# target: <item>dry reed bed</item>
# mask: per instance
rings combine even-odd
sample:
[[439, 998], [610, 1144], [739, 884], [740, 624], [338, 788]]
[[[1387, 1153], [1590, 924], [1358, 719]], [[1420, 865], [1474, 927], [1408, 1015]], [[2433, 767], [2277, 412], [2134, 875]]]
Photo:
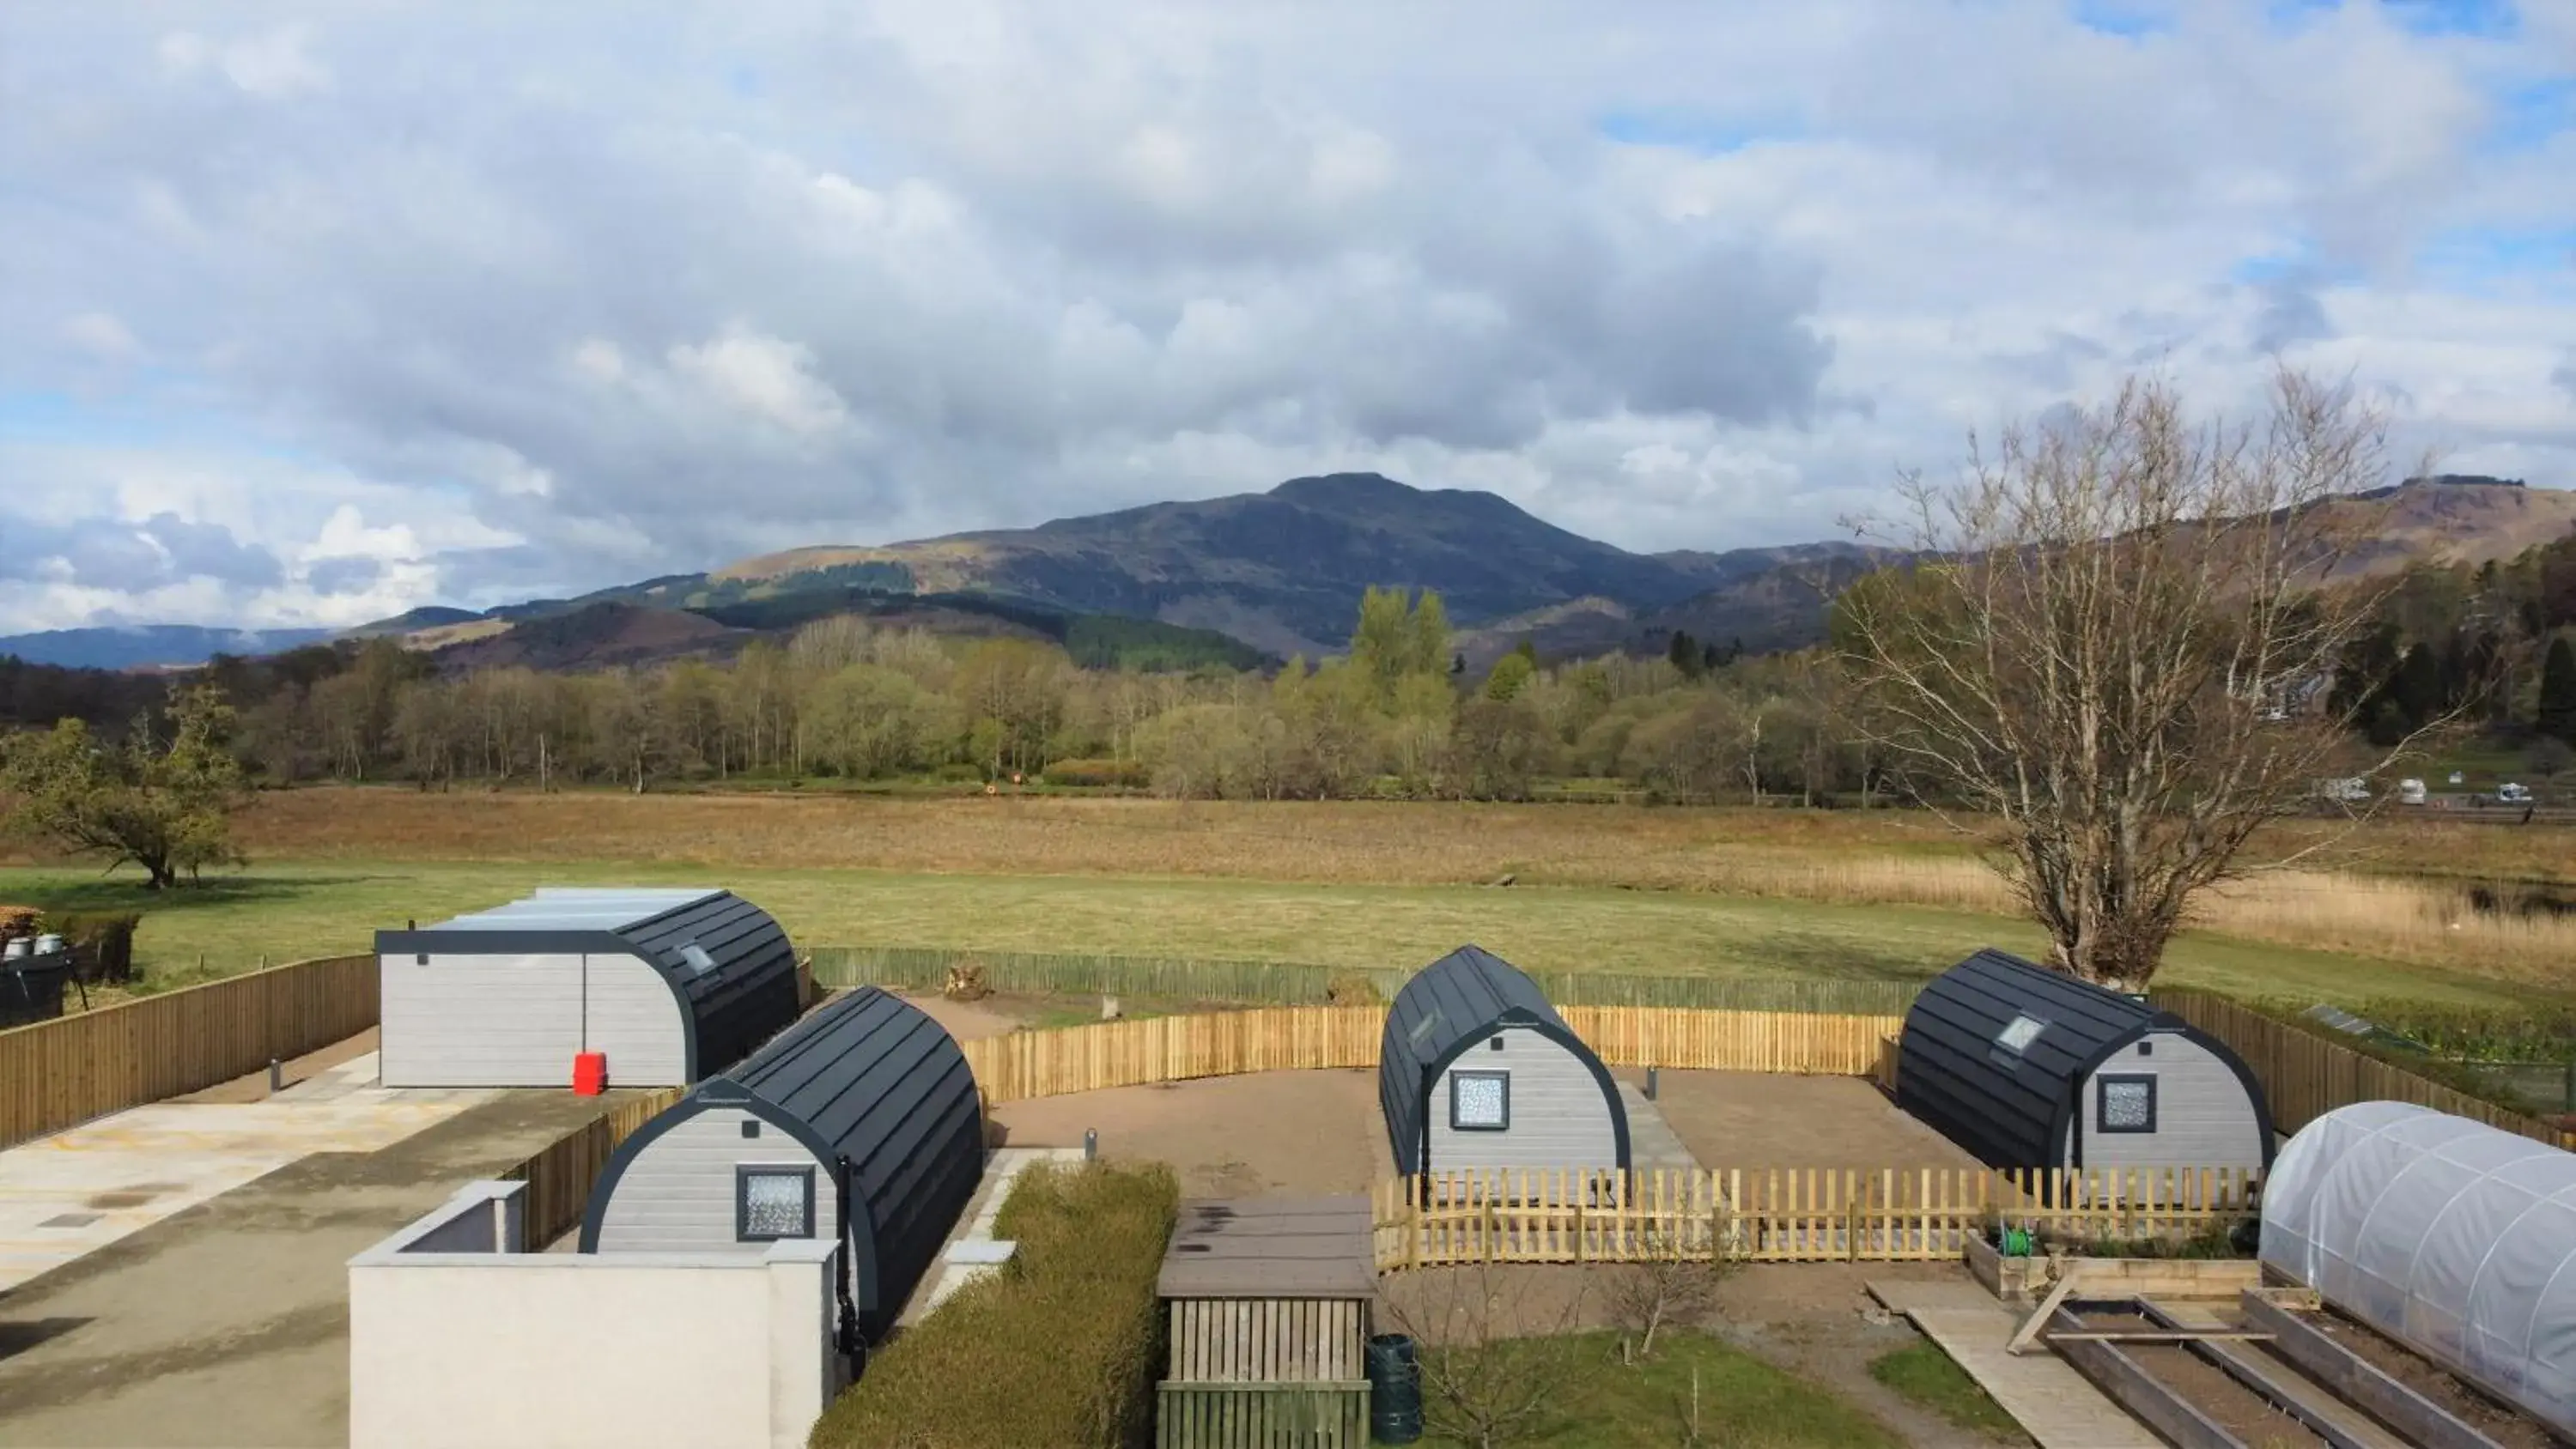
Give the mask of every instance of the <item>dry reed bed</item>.
[[[1988, 843], [1923, 812], [1375, 802], [1236, 803], [1057, 797], [860, 797], [784, 794], [424, 793], [401, 787], [319, 787], [262, 794], [241, 821], [241, 840], [255, 854], [376, 859], [709, 861], [780, 867], [813, 865], [932, 871], [1204, 875], [1346, 883], [1448, 884], [1486, 880], [1507, 871], [1563, 884], [1695, 886], [1711, 852], [1729, 849], [1964, 859]], [[2390, 817], [2355, 831], [2328, 821], [2289, 821], [2265, 833], [2255, 853], [2271, 859], [2313, 850], [2302, 866], [2367, 874], [2576, 883], [2576, 829], [2500, 825], [2422, 814]]]

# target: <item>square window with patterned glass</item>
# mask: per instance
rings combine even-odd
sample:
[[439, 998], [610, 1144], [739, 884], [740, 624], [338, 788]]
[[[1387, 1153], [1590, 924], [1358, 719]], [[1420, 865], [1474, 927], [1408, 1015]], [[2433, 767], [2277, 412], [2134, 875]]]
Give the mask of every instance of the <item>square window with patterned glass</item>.
[[2107, 1133], [2150, 1133], [2156, 1130], [2156, 1077], [2143, 1075], [2106, 1075], [2097, 1079], [2099, 1096], [2097, 1112], [2098, 1130]]
[[774, 1167], [744, 1166], [737, 1169], [737, 1240], [751, 1242], [813, 1236], [814, 1174], [812, 1167]]
[[1456, 1130], [1481, 1131], [1504, 1131], [1510, 1126], [1509, 1072], [1460, 1072], [1451, 1074], [1451, 1127]]

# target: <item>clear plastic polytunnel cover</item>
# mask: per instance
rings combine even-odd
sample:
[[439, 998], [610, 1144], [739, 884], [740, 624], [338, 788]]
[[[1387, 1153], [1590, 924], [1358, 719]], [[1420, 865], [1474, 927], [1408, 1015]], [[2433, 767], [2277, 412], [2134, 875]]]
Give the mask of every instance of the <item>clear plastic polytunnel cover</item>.
[[2269, 1268], [2317, 1290], [2328, 1303], [2528, 1411], [2562, 1433], [2576, 1434], [2576, 1155], [2475, 1121], [2408, 1104], [2378, 1101], [2345, 1107], [2311, 1122], [2280, 1151], [2263, 1191], [2260, 1257]]

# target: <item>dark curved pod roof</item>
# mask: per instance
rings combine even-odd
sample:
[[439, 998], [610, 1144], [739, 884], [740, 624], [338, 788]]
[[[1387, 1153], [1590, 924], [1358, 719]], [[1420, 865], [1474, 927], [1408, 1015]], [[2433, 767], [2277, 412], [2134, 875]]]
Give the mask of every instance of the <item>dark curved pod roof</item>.
[[1610, 1104], [1618, 1167], [1630, 1167], [1630, 1139], [1624, 1104], [1605, 1065], [1570, 1029], [1531, 978], [1498, 957], [1470, 943], [1415, 973], [1391, 1003], [1382, 1036], [1380, 1060], [1381, 1104], [1398, 1172], [1421, 1172], [1428, 1131], [1427, 1106], [1438, 1078], [1464, 1051], [1502, 1027], [1524, 1027], [1568, 1047], [1597, 1078]]
[[[2056, 1166], [2083, 1082], [2111, 1056], [2152, 1032], [2185, 1036], [2230, 1065], [2246, 1088], [2258, 1118], [2266, 1166], [2274, 1136], [2262, 1086], [2231, 1048], [2180, 1020], [2133, 998], [1987, 947], [1927, 983], [1906, 1015], [1900, 1041], [1897, 1105], [1926, 1122], [1994, 1168]], [[2018, 1054], [1997, 1044], [2006, 1029], [2021, 1016], [2042, 1024]]]
[[626, 954], [641, 958], [662, 974], [679, 1004], [686, 1041], [686, 1077], [692, 1081], [728, 1067], [796, 1018], [799, 1007], [794, 950], [782, 927], [762, 909], [726, 890], [542, 888], [523, 900], [420, 929], [377, 932], [377, 954]]
[[986, 1138], [980, 1097], [965, 1055], [948, 1032], [919, 1008], [876, 987], [863, 987], [829, 1001], [730, 1071], [705, 1081], [622, 1143], [601, 1172], [585, 1213], [579, 1248], [595, 1252], [606, 1208], [626, 1168], [655, 1138], [698, 1113], [719, 1108], [744, 1108], [792, 1136], [828, 1166], [846, 1158], [847, 1176], [836, 1182], [837, 1215], [859, 1267], [857, 1299], [861, 1331], [869, 1342], [880, 1340], [938, 1254], [980, 1182]]

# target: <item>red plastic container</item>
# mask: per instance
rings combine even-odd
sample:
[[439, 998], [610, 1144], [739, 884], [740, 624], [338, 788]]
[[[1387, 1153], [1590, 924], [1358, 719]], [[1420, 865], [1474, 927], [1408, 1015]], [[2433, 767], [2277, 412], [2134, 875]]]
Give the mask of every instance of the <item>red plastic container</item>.
[[577, 1095], [590, 1096], [600, 1095], [605, 1089], [607, 1074], [606, 1054], [599, 1052], [581, 1052], [574, 1059], [572, 1088]]

